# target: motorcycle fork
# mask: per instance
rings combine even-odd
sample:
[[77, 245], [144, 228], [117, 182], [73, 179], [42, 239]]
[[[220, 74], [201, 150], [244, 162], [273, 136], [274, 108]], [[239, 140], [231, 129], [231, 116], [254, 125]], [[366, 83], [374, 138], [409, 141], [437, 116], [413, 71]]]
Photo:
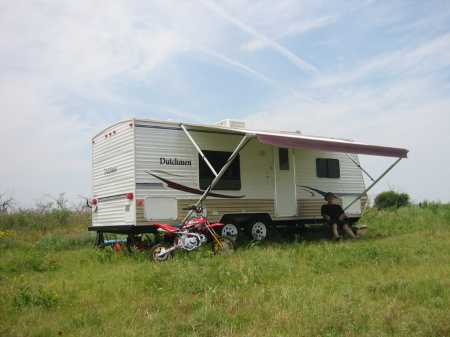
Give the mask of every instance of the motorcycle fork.
[[219, 246], [221, 248], [223, 248], [223, 246], [219, 239], [218, 240], [219, 235], [216, 233], [212, 233], [212, 236], [213, 238]]

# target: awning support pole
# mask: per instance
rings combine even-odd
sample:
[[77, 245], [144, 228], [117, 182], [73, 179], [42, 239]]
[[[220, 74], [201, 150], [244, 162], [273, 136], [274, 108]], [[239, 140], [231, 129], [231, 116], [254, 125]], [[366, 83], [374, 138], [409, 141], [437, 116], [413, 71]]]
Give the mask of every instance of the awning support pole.
[[346, 155], [361, 169], [373, 182], [374, 180], [364, 168], [356, 161], [355, 161], [353, 157], [351, 157], [347, 152]]
[[398, 158], [396, 162], [391, 165], [379, 178], [375, 181], [363, 192], [351, 203], [345, 207], [344, 211], [350, 207], [352, 205], [358, 200], [362, 197], [367, 194], [367, 192], [381, 180], [386, 174], [400, 162], [402, 158]]
[[180, 124], [181, 127], [188, 137], [201, 156], [202, 158], [211, 170], [216, 177], [217, 177], [218, 174], [217, 173], [213, 167], [209, 162], [206, 157], [196, 143], [187, 130], [183, 124]]
[[[238, 154], [248, 143], [251, 139], [256, 137], [256, 135], [251, 133], [247, 133], [241, 141], [240, 143], [229, 158], [225, 164], [219, 172], [201, 197], [196, 204], [196, 206], [202, 205], [203, 199], [204, 201], [207, 197], [209, 193], [214, 187], [228, 168], [231, 164], [232, 162]], [[184, 218], [183, 222], [190, 218], [193, 211], [190, 211], [186, 217]]]

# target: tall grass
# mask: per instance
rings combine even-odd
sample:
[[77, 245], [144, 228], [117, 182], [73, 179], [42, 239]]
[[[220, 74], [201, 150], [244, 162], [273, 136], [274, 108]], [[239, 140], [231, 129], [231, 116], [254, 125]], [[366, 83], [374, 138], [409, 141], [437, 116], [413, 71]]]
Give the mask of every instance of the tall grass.
[[271, 238], [263, 242], [251, 242], [240, 236], [236, 255], [212, 256], [209, 247], [189, 254], [178, 254], [174, 260], [164, 263], [150, 263], [146, 252], [136, 251], [131, 255], [93, 247], [94, 236], [85, 230], [89, 224], [86, 220], [64, 227], [60, 223], [53, 226], [0, 227], [0, 322], [0, 335], [5, 336], [174, 336], [450, 336], [449, 260], [450, 224], [450, 206], [433, 203], [421, 206], [384, 211], [370, 209], [360, 222], [369, 226], [368, 236], [355, 239], [345, 238], [342, 242], [331, 241], [328, 229], [294, 233], [271, 232]]
[[76, 211], [67, 209], [61, 210], [57, 209], [43, 210], [44, 211], [33, 209], [19, 209], [11, 213], [0, 213], [0, 227], [4, 230], [11, 229], [27, 231], [39, 231], [54, 230], [60, 228], [77, 228], [81, 225], [86, 226], [86, 224], [90, 222], [91, 217], [91, 213], [87, 211]]

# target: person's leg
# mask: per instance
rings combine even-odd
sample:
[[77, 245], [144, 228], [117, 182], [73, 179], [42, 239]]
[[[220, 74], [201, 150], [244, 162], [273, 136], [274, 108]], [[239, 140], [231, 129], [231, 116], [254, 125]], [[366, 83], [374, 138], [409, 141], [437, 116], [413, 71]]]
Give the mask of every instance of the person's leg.
[[337, 223], [333, 223], [332, 225], [333, 233], [335, 237], [335, 238], [339, 238], [338, 227]]
[[348, 235], [354, 238], [356, 237], [353, 232], [346, 223], [344, 226], [343, 224], [343, 229], [346, 231]]

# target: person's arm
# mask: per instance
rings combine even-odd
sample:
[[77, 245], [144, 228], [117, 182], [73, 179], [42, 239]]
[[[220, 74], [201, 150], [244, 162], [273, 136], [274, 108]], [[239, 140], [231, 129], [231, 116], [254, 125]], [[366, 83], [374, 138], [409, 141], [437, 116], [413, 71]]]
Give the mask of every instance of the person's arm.
[[323, 205], [321, 209], [321, 213], [323, 217], [326, 221], [330, 221], [331, 217], [327, 214], [326, 215], [325, 205]]
[[343, 207], [340, 207], [341, 211], [341, 214], [339, 216], [339, 220], [342, 221], [343, 221], [343, 220], [345, 216], [345, 214], [342, 208]]

